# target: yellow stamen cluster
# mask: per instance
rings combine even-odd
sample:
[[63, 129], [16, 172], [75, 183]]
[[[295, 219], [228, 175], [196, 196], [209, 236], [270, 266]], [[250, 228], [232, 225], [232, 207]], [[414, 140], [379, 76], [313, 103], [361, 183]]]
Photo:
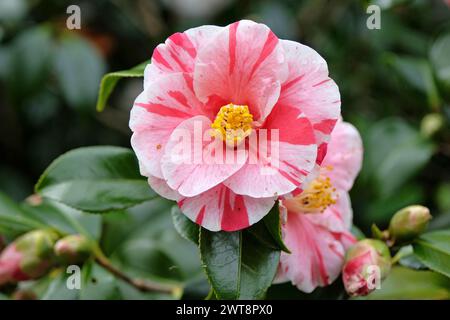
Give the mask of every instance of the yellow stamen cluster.
[[228, 144], [226, 145], [234, 146], [238, 145], [248, 136], [249, 136], [252, 130], [253, 117], [246, 105], [235, 105], [231, 103], [221, 107], [214, 121], [211, 126], [214, 130], [214, 136], [218, 136]]
[[314, 180], [309, 184], [308, 188], [304, 190], [301, 194], [292, 199], [286, 200], [286, 206], [290, 209], [296, 212], [307, 213], [321, 213], [325, 211], [330, 205], [335, 204], [337, 199], [336, 190], [331, 183], [330, 178], [321, 176]]

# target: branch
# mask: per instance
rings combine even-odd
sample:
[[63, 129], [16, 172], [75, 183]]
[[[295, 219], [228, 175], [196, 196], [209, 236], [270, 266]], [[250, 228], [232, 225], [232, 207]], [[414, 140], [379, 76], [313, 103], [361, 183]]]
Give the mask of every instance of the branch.
[[111, 264], [108, 258], [107, 258], [102, 254], [97, 254], [95, 259], [98, 264], [114, 275], [118, 278], [128, 283], [137, 289], [143, 292], [157, 292], [170, 294], [175, 295], [180, 295], [181, 288], [177, 286], [170, 285], [166, 285], [149, 281], [145, 279], [138, 279], [132, 278], [121, 271]]

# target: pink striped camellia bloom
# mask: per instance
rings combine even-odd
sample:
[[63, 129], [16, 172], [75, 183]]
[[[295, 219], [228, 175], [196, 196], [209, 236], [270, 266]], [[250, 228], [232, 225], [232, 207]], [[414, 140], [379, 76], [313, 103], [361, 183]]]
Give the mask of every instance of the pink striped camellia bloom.
[[[131, 112], [130, 127], [133, 132], [131, 143], [139, 161], [141, 174], [147, 177], [151, 187], [162, 196], [177, 201], [182, 212], [193, 221], [212, 231], [224, 230], [231, 231], [242, 229], [257, 222], [268, 213], [278, 196], [299, 191], [303, 183], [326, 153], [327, 140], [340, 114], [340, 94], [337, 86], [328, 76], [328, 69], [325, 60], [311, 48], [295, 42], [279, 39], [267, 26], [243, 19], [225, 27], [203, 26], [172, 35], [155, 49], [150, 63], [145, 70], [143, 91], [136, 99]], [[180, 132], [192, 134], [197, 143], [192, 149], [201, 151], [202, 160], [206, 157], [211, 161], [174, 161], [173, 156], [178, 152]], [[252, 142], [264, 140], [263, 131], [271, 147], [266, 154]], [[241, 161], [222, 162], [223, 152]], [[200, 132], [200, 139], [196, 139], [196, 130]]]
[[277, 276], [275, 282], [290, 281], [302, 291], [310, 293], [318, 286], [322, 287], [331, 284], [339, 275], [343, 264], [346, 249], [356, 241], [349, 231], [352, 223], [352, 209], [348, 193], [362, 165], [362, 143], [359, 133], [351, 124], [339, 121], [332, 133], [327, 153], [323, 161], [318, 176], [307, 185], [304, 191], [298, 196], [281, 201], [280, 209], [284, 222], [282, 230], [285, 243], [292, 254], [282, 252]]

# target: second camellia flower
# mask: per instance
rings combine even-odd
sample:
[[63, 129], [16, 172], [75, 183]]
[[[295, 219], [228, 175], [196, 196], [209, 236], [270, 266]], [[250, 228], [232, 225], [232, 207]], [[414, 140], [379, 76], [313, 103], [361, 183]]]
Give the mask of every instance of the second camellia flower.
[[[132, 145], [139, 160], [141, 173], [147, 177], [152, 188], [166, 198], [177, 200], [181, 211], [193, 221], [212, 231], [224, 230], [231, 231], [245, 228], [255, 223], [267, 214], [279, 196], [298, 193], [316, 165], [320, 164], [326, 152], [328, 138], [340, 114], [340, 96], [337, 86], [328, 76], [328, 69], [325, 60], [311, 48], [295, 42], [278, 39], [267, 26], [243, 19], [225, 27], [204, 26], [174, 34], [154, 50], [151, 63], [145, 70], [143, 91], [137, 98], [131, 111], [130, 126], [133, 132]], [[194, 138], [192, 150], [188, 153], [190, 161], [173, 161], [179, 147], [180, 132]], [[223, 161], [224, 153], [240, 161]], [[260, 147], [259, 142], [265, 139], [270, 147]], [[200, 148], [201, 159], [197, 159], [194, 154]]]

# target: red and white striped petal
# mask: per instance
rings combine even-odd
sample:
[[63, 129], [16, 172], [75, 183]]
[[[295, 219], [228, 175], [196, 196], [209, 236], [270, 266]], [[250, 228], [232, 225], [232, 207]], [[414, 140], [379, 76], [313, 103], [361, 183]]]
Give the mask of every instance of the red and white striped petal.
[[315, 50], [299, 43], [286, 40], [280, 40], [285, 53], [289, 71], [288, 79], [282, 84], [280, 97], [277, 103], [283, 105], [287, 105], [298, 108], [310, 119], [315, 131], [318, 145], [325, 144], [328, 140], [330, 134], [340, 114], [340, 95], [338, 87], [333, 80], [329, 78], [327, 63]]
[[287, 75], [287, 66], [284, 62], [283, 48], [279, 44], [279, 40], [267, 26], [246, 20], [241, 20], [225, 27], [213, 37], [207, 46], [201, 47], [198, 53], [194, 71], [194, 89], [200, 100], [216, 113], [223, 104], [231, 103], [248, 106], [256, 121], [261, 123], [270, 112], [279, 97], [280, 87]]
[[[211, 137], [211, 123], [210, 119], [204, 116], [196, 116], [184, 121], [173, 131], [164, 151], [164, 155], [161, 160], [161, 168], [165, 179], [170, 187], [186, 197], [193, 197], [212, 188], [231, 176], [245, 164], [247, 157], [247, 153], [245, 149], [239, 150], [229, 149], [220, 138], [215, 139]], [[233, 156], [234, 160], [228, 163], [226, 157], [228, 152]]]
[[178, 73], [160, 77], [151, 84], [139, 95], [134, 104], [131, 112], [129, 125], [133, 133], [131, 140], [131, 144], [139, 160], [141, 173], [146, 176], [151, 175], [161, 178], [163, 177], [160, 166], [160, 161], [163, 154], [166, 143], [172, 132], [181, 122], [199, 113], [201, 108], [201, 104], [196, 98], [189, 86], [184, 74]]
[[331, 135], [331, 139], [328, 145], [328, 151], [323, 162], [323, 171], [325, 175], [329, 176], [334, 186], [346, 191], [350, 190], [356, 177], [360, 170], [362, 165], [363, 149], [362, 140], [359, 133], [355, 127], [349, 123], [341, 121], [339, 121], [336, 126]]
[[234, 231], [243, 229], [257, 222], [267, 214], [273, 206], [277, 197], [255, 199], [250, 197], [236, 194], [222, 184], [221, 184], [195, 197], [185, 198], [179, 201], [179, 206], [182, 212], [193, 221], [205, 228], [211, 231], [217, 231], [221, 230], [228, 231]]
[[190, 29], [182, 33], [178, 32], [169, 37], [164, 43], [157, 46], [153, 53], [151, 61], [152, 68], [148, 69], [145, 75], [148, 81], [157, 74], [164, 74], [177, 72], [192, 73], [194, 69], [194, 65], [198, 51], [204, 46], [208, 44], [209, 40], [217, 34], [223, 28], [215, 26], [203, 26]]
[[[257, 131], [259, 141], [264, 140], [262, 136], [263, 132], [267, 132], [267, 149], [250, 143], [248, 161], [244, 167], [223, 183], [238, 194], [246, 195], [257, 198], [262, 197], [280, 196], [291, 192], [301, 186], [305, 180], [314, 168], [317, 155], [317, 148], [313, 130], [308, 119], [299, 113], [297, 109], [286, 106], [276, 106], [261, 129]], [[278, 132], [279, 143], [272, 146], [275, 132]], [[278, 153], [273, 151], [278, 147]], [[251, 137], [250, 141], [256, 140]]]
[[309, 293], [313, 291], [316, 287], [322, 287], [331, 284], [338, 276], [341, 270], [344, 260], [345, 248], [343, 243], [337, 239], [335, 234], [321, 225], [313, 222], [310, 218], [311, 214], [303, 214], [288, 212], [287, 222], [283, 227], [283, 232], [284, 242], [292, 254], [282, 253], [280, 259], [280, 266], [278, 279], [288, 279], [302, 291]]

